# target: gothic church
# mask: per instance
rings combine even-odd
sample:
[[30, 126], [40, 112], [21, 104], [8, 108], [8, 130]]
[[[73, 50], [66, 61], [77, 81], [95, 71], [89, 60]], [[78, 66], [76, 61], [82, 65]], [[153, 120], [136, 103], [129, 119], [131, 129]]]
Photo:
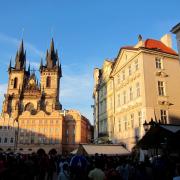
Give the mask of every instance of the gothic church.
[[60, 78], [62, 77], [62, 72], [57, 50], [54, 47], [54, 42], [52, 38], [49, 51], [47, 49], [46, 58], [46, 62], [44, 65], [41, 58], [40, 68], [39, 66], [40, 78], [40, 84], [36, 77], [35, 72], [30, 70], [30, 65], [26, 69], [26, 52], [24, 49], [23, 41], [21, 42], [20, 47], [16, 54], [14, 68], [10, 62], [8, 70], [9, 76], [9, 80], [7, 90], [3, 104], [2, 113], [0, 119], [0, 147], [2, 147], [6, 150], [8, 148], [15, 151], [21, 150], [22, 151], [35, 151], [42, 147], [47, 152], [52, 149], [56, 149], [58, 153], [69, 152], [75, 148], [80, 143], [87, 143], [91, 137], [91, 126], [87, 118], [81, 115], [78, 111], [74, 110], [63, 111], [61, 103], [59, 101]]

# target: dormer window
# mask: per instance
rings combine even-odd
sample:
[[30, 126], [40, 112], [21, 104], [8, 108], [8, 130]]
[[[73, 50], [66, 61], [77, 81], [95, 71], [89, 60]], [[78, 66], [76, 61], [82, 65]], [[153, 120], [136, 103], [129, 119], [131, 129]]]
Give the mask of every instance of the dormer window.
[[49, 75], [46, 80], [46, 87], [49, 88], [51, 87], [51, 77]]

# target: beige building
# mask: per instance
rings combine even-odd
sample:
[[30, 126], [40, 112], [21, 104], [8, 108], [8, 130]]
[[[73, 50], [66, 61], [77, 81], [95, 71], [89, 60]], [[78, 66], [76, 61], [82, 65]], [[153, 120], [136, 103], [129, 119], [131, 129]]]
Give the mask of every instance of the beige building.
[[91, 126], [87, 118], [81, 115], [80, 112], [73, 110], [63, 111], [62, 106], [59, 101], [60, 78], [62, 77], [61, 67], [58, 56], [57, 50], [55, 51], [53, 39], [52, 38], [50, 48], [47, 52], [45, 66], [41, 59], [40, 70], [40, 82], [39, 84], [34, 71], [31, 74], [30, 65], [26, 71], [26, 53], [23, 46], [23, 40], [16, 55], [14, 68], [10, 63], [8, 70], [9, 74], [9, 79], [7, 91], [3, 104], [2, 113], [0, 119], [0, 147], [4, 150], [10, 149], [14, 150], [36, 151], [40, 148], [44, 148], [47, 152], [52, 149], [56, 149], [58, 153], [68, 152], [76, 148], [79, 143], [87, 143], [91, 138]]
[[142, 40], [141, 36], [138, 37], [138, 43], [134, 46], [130, 46], [122, 47], [114, 61], [105, 60], [102, 69], [96, 68], [94, 71], [94, 93], [93, 91], [94, 103], [95, 137], [107, 136], [111, 140], [116, 143], [125, 143], [128, 149], [131, 149], [135, 144], [138, 139], [142, 137], [144, 133], [143, 124], [145, 121], [149, 122], [152, 117], [155, 121], [159, 121], [162, 123], [180, 123], [180, 95], [179, 91], [180, 87], [180, 66], [177, 53], [172, 49], [171, 44], [172, 44], [170, 35], [166, 35], [161, 38], [161, 41], [152, 39]]

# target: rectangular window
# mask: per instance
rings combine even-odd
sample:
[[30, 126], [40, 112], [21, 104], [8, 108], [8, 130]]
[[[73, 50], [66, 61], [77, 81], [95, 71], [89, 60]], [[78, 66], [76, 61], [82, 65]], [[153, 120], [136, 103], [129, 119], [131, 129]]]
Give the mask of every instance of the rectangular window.
[[135, 70], [136, 72], [139, 68], [138, 60], [136, 60], [135, 63]]
[[136, 83], [136, 96], [139, 97], [140, 95], [140, 84], [138, 83]]
[[162, 69], [162, 62], [161, 58], [157, 58], [155, 59], [156, 63], [156, 68], [158, 69]]
[[120, 74], [118, 74], [117, 77], [117, 83], [120, 84]]
[[131, 86], [129, 89], [129, 96], [131, 102], [133, 99], [133, 91]]
[[161, 123], [163, 124], [167, 124], [167, 111], [165, 110], [160, 110], [161, 116]]
[[123, 94], [123, 104], [126, 104], [126, 91], [124, 91]]
[[131, 128], [134, 128], [134, 114], [131, 114], [130, 116]]
[[141, 127], [142, 123], [142, 112], [140, 110], [138, 113], [138, 119], [139, 127]]
[[125, 80], [125, 71], [122, 71], [122, 80]]
[[120, 105], [120, 94], [118, 94], [118, 99], [117, 97], [118, 101], [117, 103], [119, 107]]
[[128, 69], [129, 71], [129, 77], [132, 73], [132, 70], [130, 65]]
[[127, 118], [125, 115], [124, 120], [124, 125], [126, 131], [128, 129], [128, 125]]
[[158, 92], [160, 96], [165, 96], [165, 83], [162, 81], [158, 81]]
[[121, 120], [119, 118], [118, 123], [118, 131], [121, 132]]

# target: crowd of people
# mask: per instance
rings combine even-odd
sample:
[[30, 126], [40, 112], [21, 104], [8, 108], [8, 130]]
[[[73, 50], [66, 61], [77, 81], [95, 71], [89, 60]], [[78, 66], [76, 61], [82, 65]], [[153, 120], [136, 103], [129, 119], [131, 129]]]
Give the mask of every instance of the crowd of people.
[[118, 156], [109, 156], [97, 154], [94, 156], [70, 155], [64, 156], [53, 154], [48, 154], [41, 152], [43, 153], [35, 153], [23, 155], [24, 154], [4, 153], [0, 153], [0, 180], [9, 180], [13, 179], [22, 180], [55, 180], [53, 179], [62, 180], [162, 180], [177, 180], [180, 175], [180, 164], [178, 164], [179, 160], [178, 158], [174, 159], [164, 155], [160, 157], [156, 157], [153, 159], [145, 158], [144, 162], [140, 162], [136, 160], [131, 156], [126, 157]]

